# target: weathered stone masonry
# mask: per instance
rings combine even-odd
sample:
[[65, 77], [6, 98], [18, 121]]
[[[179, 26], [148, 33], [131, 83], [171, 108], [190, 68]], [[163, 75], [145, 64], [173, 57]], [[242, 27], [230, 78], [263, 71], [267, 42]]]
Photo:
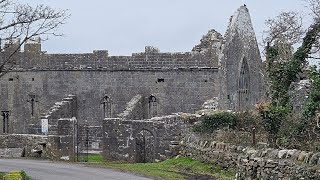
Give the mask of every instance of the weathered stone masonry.
[[[7, 130], [0, 129], [1, 133], [28, 133], [29, 124], [37, 124], [44, 113], [56, 102], [69, 94], [74, 94], [77, 99], [77, 120], [81, 123], [87, 122], [94, 126], [101, 126], [103, 118], [116, 118], [118, 114], [124, 111], [127, 102], [137, 95], [141, 95], [144, 109], [142, 119], [147, 119], [154, 116], [168, 115], [175, 112], [193, 112], [201, 107], [203, 103], [212, 98], [218, 98], [218, 108], [236, 110], [252, 108], [255, 103], [261, 99], [263, 91], [261, 68], [261, 60], [248, 9], [242, 5], [232, 18], [225, 36], [211, 29], [201, 40], [200, 44], [195, 46], [191, 52], [177, 53], [162, 53], [157, 49], [149, 46], [145, 47], [145, 52], [134, 53], [130, 56], [109, 56], [108, 51], [103, 50], [82, 54], [49, 54], [41, 50], [40, 42], [25, 43], [24, 51], [19, 53], [14, 57], [17, 63], [10, 67], [10, 72], [0, 79], [0, 94], [1, 98], [0, 111], [9, 111], [9, 117], [6, 126]], [[151, 117], [148, 105], [150, 97], [154, 97], [157, 110]]]
[[[104, 155], [107, 159], [137, 162], [144, 162], [162, 160], [177, 154], [184, 126], [181, 120], [171, 113], [184, 112], [194, 113], [203, 106], [226, 110], [244, 110], [253, 108], [255, 103], [261, 99], [264, 91], [261, 69], [261, 60], [248, 9], [242, 5], [230, 20], [228, 29], [224, 36], [214, 30], [210, 30], [190, 52], [176, 53], [164, 53], [153, 47], [147, 46], [144, 52], [134, 53], [130, 56], [110, 56], [107, 50], [101, 50], [83, 54], [49, 54], [41, 50], [40, 41], [25, 44], [24, 51], [19, 51], [14, 57], [16, 63], [7, 67], [9, 72], [0, 79], [0, 109], [3, 116], [0, 120], [0, 134], [25, 133], [40, 134], [40, 119], [49, 119], [49, 138], [46, 143], [51, 145], [54, 156], [58, 158], [63, 157], [70, 159], [75, 155], [75, 146], [82, 151], [84, 147], [93, 150], [99, 150], [103, 147]], [[6, 56], [9, 52], [5, 51], [2, 55]]]
[[170, 116], [158, 117], [146, 120], [136, 120], [114, 119], [104, 119], [103, 132], [105, 132], [103, 140], [104, 149], [104, 155], [107, 160], [117, 160], [133, 162], [152, 162], [166, 159], [177, 155], [179, 150], [179, 141], [181, 138], [181, 129], [183, 126], [183, 122], [175, 114]]
[[245, 179], [320, 179], [320, 153], [300, 151], [295, 149], [284, 149], [258, 148], [246, 147], [239, 145], [234, 145], [214, 140], [214, 138], [209, 139], [197, 134], [189, 133], [184, 134], [184, 139], [181, 145], [181, 154], [187, 156], [194, 158], [201, 161], [214, 164], [224, 168], [229, 168], [234, 169], [237, 173], [236, 179], [240, 180]]

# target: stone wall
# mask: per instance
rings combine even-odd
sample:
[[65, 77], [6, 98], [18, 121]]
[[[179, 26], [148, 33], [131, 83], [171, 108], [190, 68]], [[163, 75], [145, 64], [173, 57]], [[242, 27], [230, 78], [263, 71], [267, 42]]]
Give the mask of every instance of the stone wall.
[[241, 6], [230, 19], [229, 25], [225, 34], [225, 42], [222, 51], [222, 56], [220, 62], [221, 91], [220, 96], [220, 108], [224, 109], [228, 109], [236, 111], [242, 110], [252, 109], [256, 103], [263, 99], [265, 90], [263, 75], [263, 66], [254, 30], [252, 24], [249, 12], [246, 6]]
[[73, 157], [72, 137], [68, 136], [48, 136], [40, 135], [18, 134], [11, 134], [9, 135], [0, 135], [0, 157], [37, 157], [55, 159], [60, 159], [61, 157], [66, 156], [70, 158]]
[[[50, 110], [48, 110], [40, 116], [40, 119], [47, 119], [48, 121], [48, 134], [54, 135], [58, 134], [63, 135], [58, 132], [62, 130], [59, 127], [59, 120], [63, 119], [64, 118], [69, 118], [68, 120], [72, 118], [72, 117], [76, 118], [77, 114], [77, 100], [75, 95], [69, 95], [66, 97], [62, 99], [64, 100], [57, 102], [55, 102], [53, 106], [48, 109]], [[35, 124], [30, 124], [29, 134], [40, 134], [42, 133], [38, 131], [41, 129], [41, 122], [37, 118], [34, 123]]]
[[298, 81], [300, 82], [295, 82], [291, 84], [290, 91], [289, 90], [290, 103], [292, 106], [294, 112], [298, 113], [302, 111], [305, 104], [307, 100], [309, 94], [311, 90], [311, 84], [310, 80], [306, 79], [302, 80]]
[[[112, 105], [112, 113], [114, 116], [124, 111], [129, 101], [134, 97], [139, 94], [143, 97], [145, 103], [144, 106], [147, 107], [148, 99], [151, 94], [158, 98], [158, 116], [167, 115], [176, 112], [193, 112], [201, 107], [202, 103], [213, 97], [218, 96], [219, 80], [217, 68], [200, 69], [202, 68], [196, 68], [194, 69], [159, 70], [123, 71], [107, 71], [81, 70], [59, 71], [30, 71], [12, 72], [7, 74], [0, 79], [0, 90], [1, 100], [0, 109], [10, 111], [9, 122], [9, 133], [27, 133], [28, 124], [35, 124], [39, 122], [42, 113], [48, 110], [58, 101], [69, 94], [74, 94], [77, 98], [77, 120], [81, 123], [86, 121], [93, 126], [100, 126], [104, 117], [102, 100], [104, 96], [110, 97]], [[34, 107], [34, 115], [31, 114], [32, 106], [29, 98], [33, 95], [35, 96]], [[147, 114], [143, 114], [143, 118], [147, 118]]]
[[[102, 70], [108, 69], [108, 70], [149, 69], [157, 68], [166, 69], [172, 69], [180, 67], [217, 67], [217, 63], [214, 64], [212, 60], [214, 57], [217, 61], [218, 55], [213, 56], [205, 53], [201, 54], [195, 54], [188, 52], [166, 53], [162, 53], [158, 51], [150, 51], [146, 50], [146, 52], [134, 53], [130, 56], [108, 56], [108, 51], [94, 51], [93, 53], [73, 54], [49, 54], [38, 52], [20, 52], [20, 61], [19, 65], [15, 66], [14, 70], [29, 70], [33, 69], [42, 70], [81, 70], [81, 69]], [[39, 59], [29, 58], [32, 55]], [[215, 47], [211, 49], [217, 48]]]
[[142, 119], [144, 118], [144, 114], [146, 114], [147, 109], [148, 108], [144, 106], [148, 103], [146, 103], [144, 102], [144, 98], [140, 95], [136, 95], [128, 102], [126, 107], [124, 111], [116, 116], [120, 117], [118, 118], [129, 119]]
[[146, 120], [126, 120], [117, 118], [115, 119], [105, 119], [103, 123], [103, 155], [107, 160], [111, 160], [135, 162], [151, 162], [163, 160], [178, 154], [179, 141], [181, 138], [181, 132], [182, 122], [178, 116], [171, 115], [169, 116], [159, 117]]
[[233, 145], [219, 141], [215, 141], [211, 139], [206, 139], [199, 135], [195, 134], [190, 134], [185, 136], [185, 140], [182, 143], [181, 154], [187, 156], [206, 162], [215, 164], [223, 168], [230, 168], [236, 171], [237, 173], [236, 179], [320, 179], [320, 153], [306, 152], [293, 149], [287, 149], [253, 148]]
[[47, 142], [47, 137], [39, 135], [30, 135], [17, 134], [13, 135], [0, 135], [0, 156], [3, 157], [10, 157], [35, 156], [40, 154], [34, 153], [34, 152], [38, 150], [42, 150], [42, 145], [40, 145], [40, 143], [45, 142]]

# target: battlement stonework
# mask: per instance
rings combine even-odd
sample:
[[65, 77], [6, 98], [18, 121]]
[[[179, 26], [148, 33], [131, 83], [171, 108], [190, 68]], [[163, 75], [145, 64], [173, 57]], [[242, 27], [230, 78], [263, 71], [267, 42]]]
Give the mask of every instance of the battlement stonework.
[[[73, 54], [48, 54], [44, 52], [38, 51], [33, 52], [29, 51], [20, 52], [21, 56], [20, 62], [11, 70], [134, 70], [157, 69], [197, 68], [217, 68], [217, 55], [205, 53], [205, 54], [195, 52], [173, 53], [164, 53], [157, 51], [148, 51], [149, 46], [147, 46], [145, 52], [138, 53], [134, 53], [130, 56], [109, 56], [107, 50], [93, 51], [93, 53]], [[32, 57], [38, 57], [36, 61]], [[27, 43], [25, 46], [29, 46]]]

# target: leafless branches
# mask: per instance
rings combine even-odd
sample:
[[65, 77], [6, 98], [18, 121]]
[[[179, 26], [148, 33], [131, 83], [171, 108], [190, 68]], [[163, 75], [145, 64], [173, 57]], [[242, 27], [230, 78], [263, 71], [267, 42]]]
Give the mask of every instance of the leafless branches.
[[[29, 40], [35, 37], [42, 37], [42, 39], [47, 39], [49, 35], [58, 36], [63, 35], [57, 32], [57, 28], [66, 22], [66, 20], [69, 16], [66, 10], [56, 10], [44, 5], [38, 5], [34, 7], [30, 5], [26, 4], [20, 4], [14, 0], [0, 0], [0, 47], [1, 52], [6, 48], [10, 47], [14, 47], [10, 54], [6, 56], [2, 56], [1, 60], [0, 69], [0, 73], [4, 71], [4, 66], [12, 61], [12, 56], [17, 53], [22, 45]], [[1, 46], [4, 42], [7, 44], [14, 44], [14, 46]]]
[[268, 28], [265, 32], [264, 30], [265, 37], [263, 41], [264, 44], [272, 44], [280, 42], [286, 43], [292, 45], [301, 41], [301, 39], [305, 31], [303, 28], [302, 21], [302, 17], [296, 12], [290, 11], [288, 12], [281, 12], [277, 17], [273, 18], [267, 19], [265, 23]]
[[[309, 28], [304, 29], [302, 20], [302, 16], [296, 12], [291, 11], [287, 12], [282, 12], [277, 16], [273, 18], [266, 20], [265, 24], [267, 25], [267, 29], [264, 33], [263, 43], [265, 47], [278, 45], [279, 44], [287, 44], [291, 46], [301, 42], [302, 39]], [[313, 21], [310, 27], [313, 25], [320, 23], [320, 0], [302, 0], [305, 2], [306, 6], [310, 11], [309, 15], [311, 16]], [[319, 59], [320, 45], [320, 34], [312, 36], [316, 39], [313, 42], [311, 51], [308, 53], [310, 54], [309, 59]], [[287, 54], [288, 49], [284, 49], [278, 46], [279, 53], [281, 57], [281, 51], [286, 51]]]
[[306, 7], [310, 9], [311, 13], [310, 14], [313, 18], [315, 22], [319, 22], [320, 20], [320, 1], [318, 0], [304, 0], [306, 4]]

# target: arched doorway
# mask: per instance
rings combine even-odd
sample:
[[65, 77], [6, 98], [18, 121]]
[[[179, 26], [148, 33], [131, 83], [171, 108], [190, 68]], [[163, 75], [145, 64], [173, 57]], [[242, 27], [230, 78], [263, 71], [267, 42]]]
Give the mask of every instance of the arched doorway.
[[155, 140], [154, 136], [149, 130], [143, 129], [137, 135], [135, 139], [136, 143], [136, 162], [140, 163], [153, 162], [154, 162], [155, 158]]

